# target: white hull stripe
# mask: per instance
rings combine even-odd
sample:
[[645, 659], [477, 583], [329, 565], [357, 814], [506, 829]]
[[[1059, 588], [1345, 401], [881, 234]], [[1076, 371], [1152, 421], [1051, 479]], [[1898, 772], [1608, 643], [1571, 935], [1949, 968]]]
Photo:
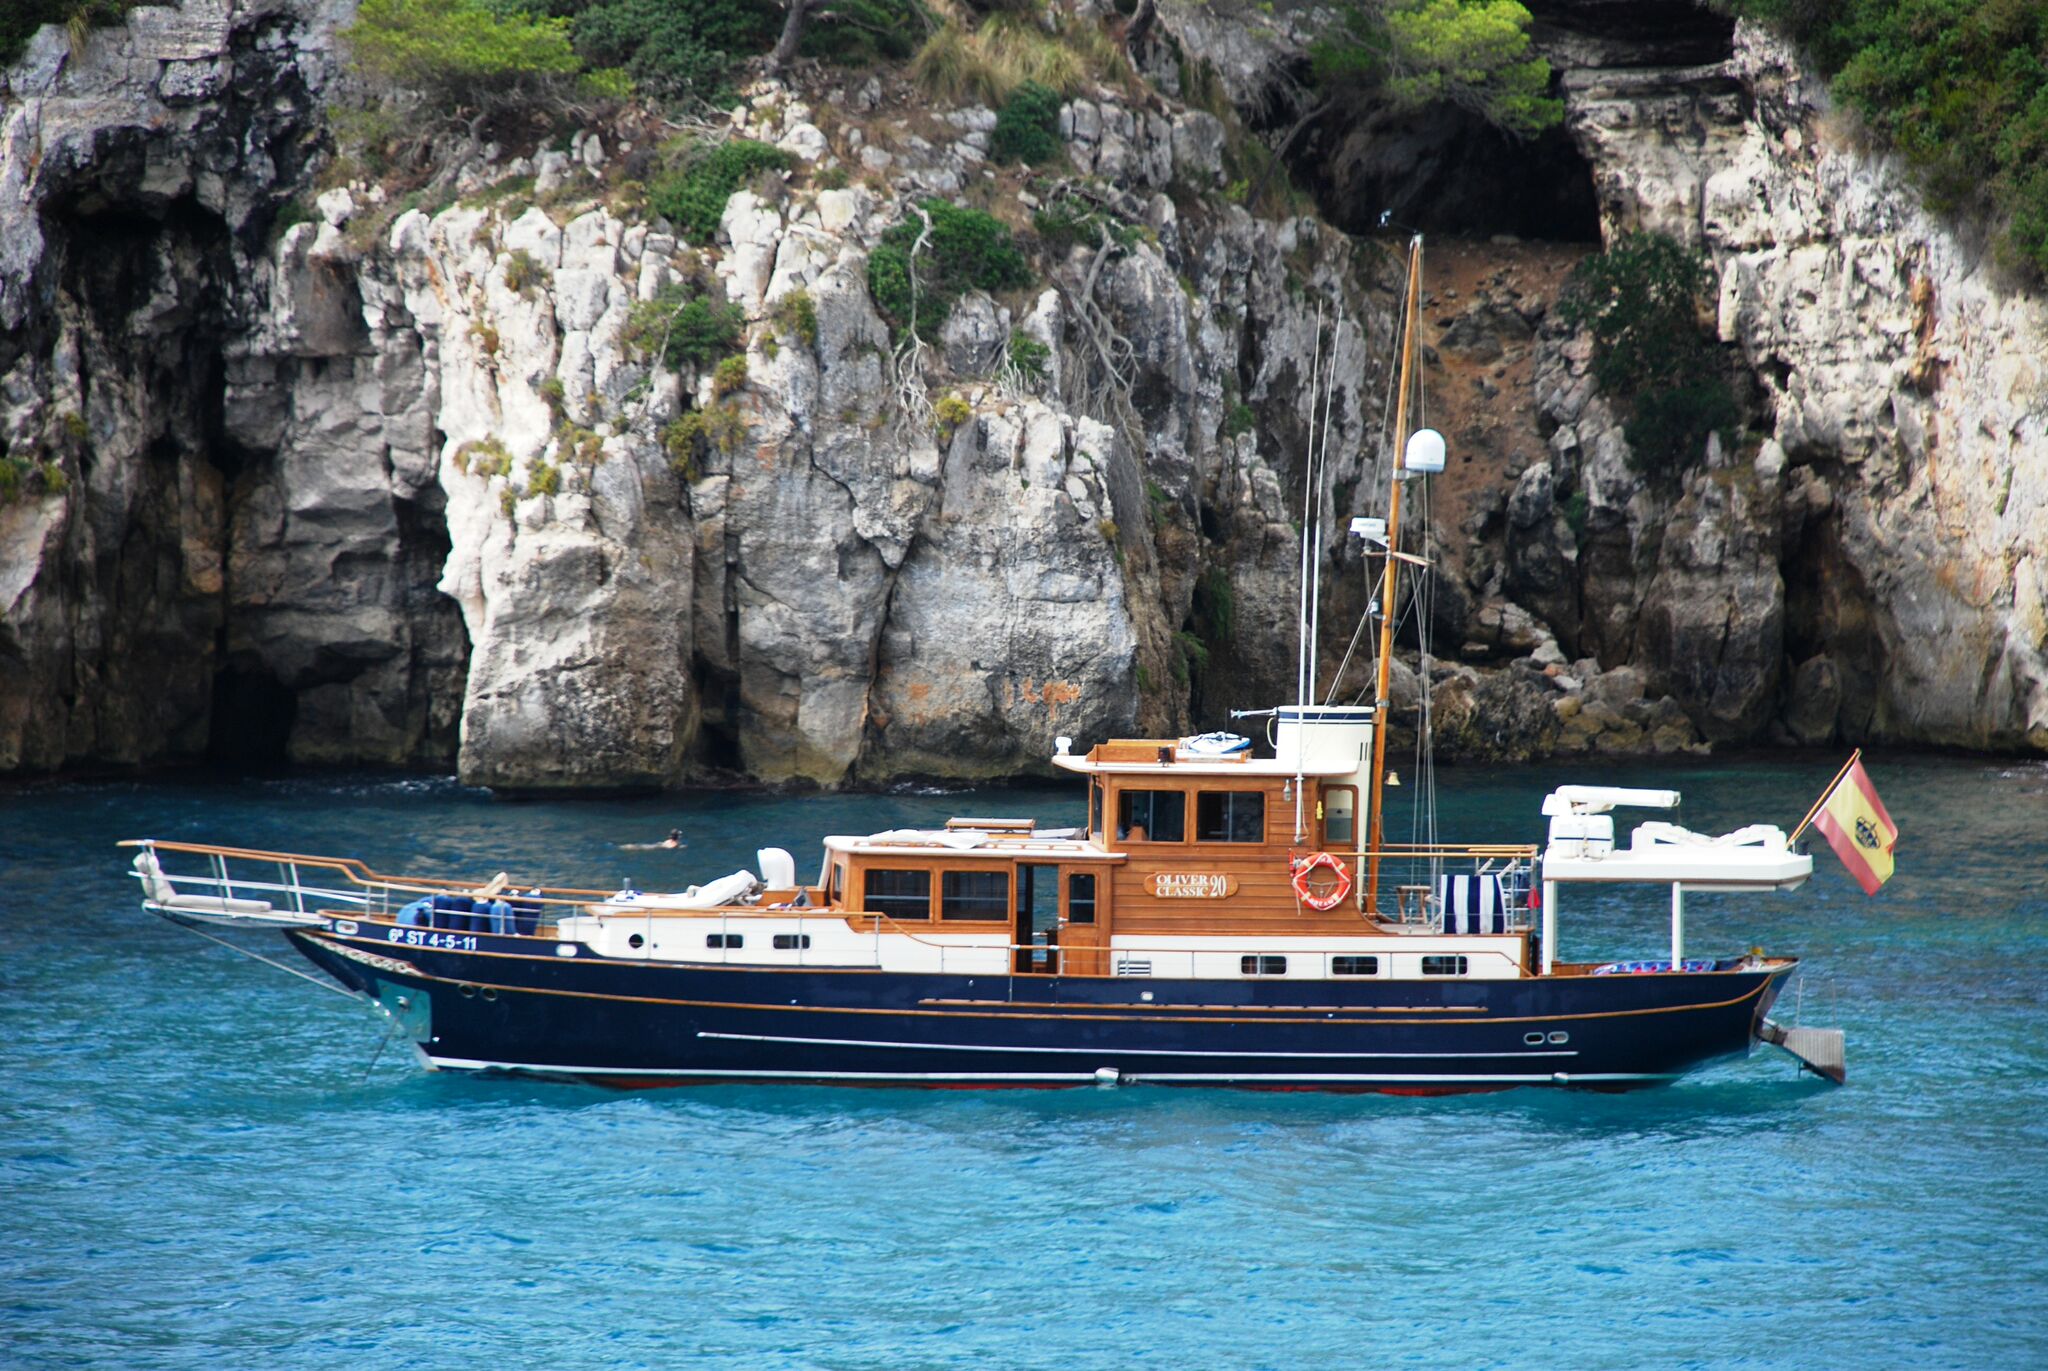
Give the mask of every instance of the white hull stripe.
[[850, 1047], [926, 1051], [1057, 1054], [1093, 1056], [1115, 1055], [1122, 1056], [1218, 1058], [1282, 1061], [1331, 1059], [1338, 1060], [1478, 1059], [1576, 1057], [1576, 1050], [1490, 1052], [1285, 1052], [1123, 1048], [1106, 1054], [1103, 1048], [1087, 1047], [1007, 1045], [991, 1046], [951, 1043], [920, 1043], [874, 1040], [850, 1040], [784, 1036], [699, 1032], [698, 1038], [822, 1047]]
[[[1100, 1083], [1094, 1072], [992, 1073], [902, 1072], [826, 1072], [818, 1071], [677, 1069], [527, 1064], [440, 1057], [422, 1054], [436, 1069], [505, 1071], [539, 1075], [677, 1079], [920, 1082]], [[1149, 1072], [1122, 1077], [1125, 1082], [1359, 1084], [1524, 1085], [1566, 1083], [1656, 1082], [1676, 1079], [1675, 1073], [1556, 1073], [1470, 1075], [1444, 1074], [1233, 1074]]]

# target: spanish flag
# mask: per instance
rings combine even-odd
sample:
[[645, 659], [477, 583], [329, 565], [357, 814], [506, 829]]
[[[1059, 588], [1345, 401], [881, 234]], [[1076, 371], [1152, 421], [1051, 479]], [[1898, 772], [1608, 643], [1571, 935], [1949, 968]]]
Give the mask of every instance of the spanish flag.
[[1868, 895], [1874, 895], [1894, 871], [1893, 850], [1899, 833], [1861, 764], [1859, 750], [1818, 805], [1812, 822], [1825, 836], [1848, 871]]

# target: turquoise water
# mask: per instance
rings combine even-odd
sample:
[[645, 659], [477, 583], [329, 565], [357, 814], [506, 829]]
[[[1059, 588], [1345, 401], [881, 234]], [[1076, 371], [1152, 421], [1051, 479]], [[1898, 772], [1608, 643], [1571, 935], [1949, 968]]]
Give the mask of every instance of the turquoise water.
[[[1758, 945], [1807, 955], [1804, 1020], [1848, 1029], [1850, 1085], [1830, 1089], [1773, 1053], [1719, 1066], [1665, 1089], [1617, 1097], [1528, 1092], [1439, 1100], [1129, 1090], [986, 1094], [731, 1087], [639, 1094], [427, 1075], [397, 1046], [373, 1062], [383, 1022], [363, 1008], [141, 915], [112, 840], [143, 835], [359, 855], [381, 869], [500, 870], [579, 884], [679, 885], [732, 869], [770, 840], [813, 862], [819, 836], [970, 813], [1078, 814], [1070, 790], [506, 805], [446, 782], [359, 779], [71, 785], [0, 795], [0, 1361], [6, 1367], [824, 1367], [2039, 1367], [2048, 1364], [2048, 769], [2037, 763], [1880, 758], [1872, 773], [1904, 832], [1896, 881], [1870, 901], [1823, 855], [1817, 880], [1797, 895], [1691, 900], [1688, 943], [1701, 954]], [[1826, 758], [1660, 771], [1536, 769], [1443, 774], [1445, 837], [1537, 838], [1536, 799], [1561, 780], [1679, 785], [1692, 827], [1795, 821], [1832, 769]], [[1607, 901], [1566, 913], [1568, 955], [1656, 955], [1667, 934], [1665, 910]], [[691, 838], [687, 852], [621, 852], [675, 824]]]

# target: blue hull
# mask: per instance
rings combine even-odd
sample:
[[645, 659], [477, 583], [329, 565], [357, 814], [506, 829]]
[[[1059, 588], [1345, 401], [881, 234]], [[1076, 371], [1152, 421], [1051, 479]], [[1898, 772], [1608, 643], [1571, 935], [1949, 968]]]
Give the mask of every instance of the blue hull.
[[1440, 1093], [1547, 1084], [1616, 1089], [1664, 1081], [1713, 1058], [1745, 1052], [1792, 963], [1747, 970], [1491, 981], [1247, 980], [979, 975], [692, 965], [559, 956], [552, 941], [486, 935], [442, 936], [448, 947], [395, 945], [372, 925], [361, 934], [296, 929], [287, 935], [307, 957], [337, 980], [401, 1013], [427, 1061], [441, 1069], [512, 1072], [634, 1086], [761, 1080], [919, 1086], [1064, 1086], [1106, 1081], [1292, 1089], [1342, 1089]]

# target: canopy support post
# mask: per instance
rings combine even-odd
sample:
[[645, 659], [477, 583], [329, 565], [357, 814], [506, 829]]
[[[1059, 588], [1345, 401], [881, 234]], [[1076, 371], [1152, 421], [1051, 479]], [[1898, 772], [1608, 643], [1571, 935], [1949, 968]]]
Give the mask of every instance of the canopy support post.
[[1680, 970], [1683, 956], [1683, 885], [1675, 881], [1671, 888], [1671, 967], [1674, 972]]
[[1545, 976], [1551, 975], [1556, 947], [1557, 882], [1545, 878], [1542, 884], [1542, 930], [1539, 974]]

